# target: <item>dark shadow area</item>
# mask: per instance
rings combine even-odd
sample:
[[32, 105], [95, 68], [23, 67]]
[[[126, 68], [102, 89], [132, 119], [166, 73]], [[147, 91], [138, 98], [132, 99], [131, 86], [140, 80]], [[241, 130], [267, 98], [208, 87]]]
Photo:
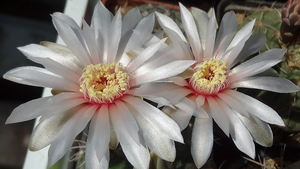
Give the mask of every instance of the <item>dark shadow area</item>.
[[15, 83], [6, 80], [2, 77], [4, 73], [14, 68], [21, 66], [39, 66], [26, 58], [17, 48], [18, 47], [33, 43], [37, 44], [41, 41], [56, 41], [57, 33], [52, 24], [50, 13], [58, 11], [62, 12], [64, 8], [65, 0], [13, 0], [11, 1], [1, 1], [0, 4], [0, 81], [0, 145], [0, 169], [20, 169], [22, 168], [26, 153], [30, 136], [34, 122], [34, 120], [13, 124], [9, 124], [5, 125], [5, 121], [13, 110], [15, 108], [19, 105], [33, 99], [41, 97], [42, 92], [42, 88], [28, 86]]

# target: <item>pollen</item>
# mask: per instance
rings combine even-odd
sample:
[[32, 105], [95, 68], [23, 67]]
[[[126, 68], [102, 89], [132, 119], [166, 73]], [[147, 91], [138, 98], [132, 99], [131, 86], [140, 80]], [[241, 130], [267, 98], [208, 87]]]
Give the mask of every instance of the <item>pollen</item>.
[[130, 88], [129, 82], [130, 78], [128, 73], [126, 73], [125, 68], [119, 63], [113, 63], [109, 64], [105, 64], [89, 65], [85, 68], [81, 77], [79, 81], [80, 85], [80, 92], [84, 93], [84, 97], [92, 103], [100, 104], [111, 103], [116, 99], [124, 95]]
[[197, 65], [194, 69], [194, 73], [189, 82], [191, 87], [193, 88], [196, 94], [201, 95], [212, 95], [216, 94], [220, 91], [227, 87], [228, 87], [228, 77], [230, 73], [227, 67], [227, 62], [219, 59], [213, 58], [208, 60], [207, 60]]

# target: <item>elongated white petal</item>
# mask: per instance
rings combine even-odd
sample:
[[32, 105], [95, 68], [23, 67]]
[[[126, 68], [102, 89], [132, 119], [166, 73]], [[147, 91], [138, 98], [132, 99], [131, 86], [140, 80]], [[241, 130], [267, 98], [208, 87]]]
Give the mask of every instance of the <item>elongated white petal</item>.
[[135, 70], [142, 64], [154, 55], [154, 54], [161, 46], [165, 41], [167, 39], [163, 39], [159, 41], [159, 42], [152, 45], [148, 47], [139, 54], [136, 59], [135, 59], [128, 65], [127, 69], [129, 73], [130, 73]]
[[146, 119], [154, 125], [159, 127], [161, 131], [162, 132], [169, 137], [169, 138], [179, 142], [183, 142], [183, 139], [180, 133], [180, 130], [177, 124], [164, 113], [163, 112], [138, 98], [130, 96], [123, 96], [125, 97], [121, 99], [125, 101], [125, 102], [129, 104]]
[[259, 101], [251, 97], [239, 92], [231, 90], [227, 90], [223, 92], [228, 95], [229, 95], [239, 101], [249, 113], [251, 113], [255, 116], [268, 123], [277, 125], [284, 126], [284, 123], [279, 115], [273, 109]]
[[44, 112], [40, 119], [40, 121], [42, 121], [54, 115], [54, 114], [61, 113], [79, 105], [87, 102], [85, 98], [84, 99], [81, 93], [75, 93], [67, 92], [65, 93], [61, 93], [57, 95], [53, 96], [48, 99], [46, 104], [44, 106]]
[[207, 28], [206, 41], [205, 48], [203, 58], [211, 58], [213, 57], [213, 53], [215, 42], [216, 35], [217, 23], [214, 10], [212, 8], [212, 14], [211, 14], [206, 30]]
[[[234, 12], [232, 11], [228, 12], [226, 12], [223, 17], [221, 21], [220, 27], [219, 27], [217, 36], [216, 39], [215, 48], [214, 52], [221, 44], [221, 41], [227, 36], [231, 34], [236, 31], [238, 24], [237, 18]], [[232, 39], [231, 38], [233, 37], [229, 37], [230, 41], [227, 41], [229, 42], [221, 45], [226, 47], [228, 47], [229, 43]], [[220, 51], [220, 53], [223, 53], [225, 51]]]
[[255, 20], [252, 20], [239, 30], [234, 37], [231, 43], [229, 44], [228, 49], [230, 49], [236, 46], [240, 41], [246, 37], [247, 37], [251, 36], [248, 34], [251, 34], [253, 27], [255, 23]]
[[268, 61], [278, 60], [278, 61], [282, 60], [282, 58], [286, 50], [282, 49], [271, 49], [267, 51], [258, 55], [257, 56], [250, 59], [246, 61], [232, 69], [233, 74], [234, 73], [237, 73], [249, 67], [251, 67], [256, 64], [261, 62]]
[[38, 117], [42, 115], [45, 111], [44, 112], [44, 107], [47, 101], [48, 99], [49, 101], [49, 97], [43, 97], [45, 98], [41, 98], [30, 101], [21, 105], [16, 108], [15, 108], [6, 121], [5, 125], [6, 124], [21, 122], [33, 119]]
[[248, 77], [237, 81], [236, 81], [229, 86], [233, 88], [240, 87], [259, 89], [266, 90], [281, 93], [289, 93], [296, 92], [300, 90], [300, 88], [287, 79], [274, 77]]
[[35, 60], [37, 63], [41, 61], [41, 62], [45, 62], [43, 64], [46, 69], [51, 72], [57, 75], [64, 77], [66, 79], [67, 79], [73, 83], [77, 84], [80, 77], [81, 76], [75, 73], [77, 72], [75, 72], [61, 64], [48, 58], [35, 58]]
[[247, 129], [234, 112], [231, 108], [226, 105], [223, 101], [217, 98], [216, 97], [216, 102], [220, 105], [228, 117], [229, 121], [230, 129], [230, 135], [238, 149], [240, 150], [249, 156], [254, 159], [255, 155], [255, 148], [254, 144], [252, 140], [252, 137]]
[[109, 36], [108, 40], [107, 53], [104, 58], [103, 61], [107, 63], [110, 63], [115, 62], [116, 57], [118, 50], [119, 44], [121, 37], [122, 24], [121, 15], [120, 9], [119, 9], [116, 14], [112, 20], [109, 30], [108, 36]]
[[149, 120], [144, 117], [137, 111], [133, 111], [134, 116], [136, 119], [139, 125], [144, 139], [145, 145], [157, 155], [164, 160], [169, 161], [174, 161], [176, 154], [175, 148], [174, 141], [172, 140], [166, 135], [160, 131], [160, 127], [152, 124]]
[[101, 46], [97, 45], [97, 41], [94, 33], [90, 26], [87, 24], [85, 20], [83, 20], [82, 23], [83, 24], [82, 33], [84, 37], [86, 42], [89, 55], [90, 59], [92, 63], [92, 64], [96, 65], [96, 64], [100, 63], [100, 60], [98, 48], [101, 50]]
[[31, 60], [37, 63], [39, 63], [43, 65], [48, 65], [49, 60], [53, 60], [51, 61], [59, 64], [71, 70], [79, 76], [80, 76], [82, 72], [82, 68], [81, 68], [77, 65], [78, 61], [73, 57], [71, 52], [66, 48], [63, 46], [48, 42], [42, 42], [41, 45], [31, 44], [22, 47], [18, 47], [19, 50], [26, 56]]
[[109, 150], [110, 149], [106, 148], [106, 152], [102, 159], [98, 160], [96, 152], [97, 152], [97, 149], [96, 149], [91, 145], [88, 144], [86, 147], [85, 160], [85, 167], [89, 169], [99, 169], [99, 168], [103, 169], [107, 169], [109, 166]]
[[190, 11], [194, 18], [197, 28], [199, 35], [199, 37], [201, 44], [202, 45], [198, 47], [201, 48], [202, 53], [199, 53], [199, 56], [195, 56], [196, 60], [201, 60], [201, 59], [204, 54], [203, 52], [205, 48], [206, 42], [207, 30], [206, 28], [208, 24], [209, 20], [209, 18], [206, 12], [200, 9], [193, 7], [191, 7]]
[[32, 86], [45, 87], [54, 88], [59, 90], [72, 91], [76, 91], [80, 90], [78, 84], [75, 84], [61, 77], [50, 72], [45, 69], [40, 68], [31, 66], [27, 66], [25, 67], [19, 67], [11, 70], [4, 74], [4, 78], [11, 81]]
[[116, 61], [119, 62], [120, 60], [121, 64], [120, 58], [123, 59], [122, 56], [124, 52], [125, 48], [128, 43], [129, 40], [133, 33], [132, 29], [133, 30], [135, 29], [142, 19], [141, 13], [140, 12], [138, 8], [137, 7], [128, 11], [123, 18], [122, 27], [122, 32], [120, 41], [118, 49], [118, 52], [116, 57]]
[[68, 150], [72, 145], [76, 136], [85, 128], [87, 124], [90, 120], [93, 115], [94, 114], [97, 107], [96, 105], [92, 106], [86, 105], [88, 106], [81, 107], [77, 112], [73, 112], [74, 114], [64, 125], [59, 132], [57, 136], [51, 143], [48, 154], [49, 160], [48, 166], [50, 167], [51, 166], [56, 163], [59, 159], [63, 157], [63, 156]]
[[72, 52], [84, 66], [91, 64], [91, 61], [90, 61], [88, 52], [86, 48], [86, 43], [83, 38], [82, 31], [79, 27], [78, 24], [76, 28], [74, 28], [64, 19], [59, 17], [63, 14], [58, 13], [54, 13], [52, 17], [53, 21], [53, 23], [60, 36], [68, 47]]
[[[191, 114], [188, 112], [184, 111], [180, 109], [176, 110], [172, 109], [168, 107], [166, 109], [164, 106], [163, 111], [166, 113], [177, 123], [181, 131], [185, 129], [188, 125], [190, 121], [191, 117], [192, 119], [192, 114]], [[174, 110], [174, 112], [172, 111]]]
[[249, 131], [252, 136], [254, 141], [263, 146], [268, 147], [272, 146], [273, 138], [272, 130], [268, 124], [262, 121], [258, 118], [254, 116], [251, 115], [249, 118], [242, 116], [238, 113], [236, 113], [245, 126]]
[[191, 153], [194, 161], [197, 168], [201, 168], [207, 161], [211, 153], [213, 145], [213, 125], [212, 118], [195, 118], [195, 122], [194, 122], [191, 141]]
[[134, 141], [138, 144], [140, 144], [140, 141], [138, 135], [134, 133], [138, 133], [139, 132], [139, 128], [136, 122], [136, 121], [128, 108], [122, 101], [116, 101], [115, 103], [119, 112], [119, 114], [118, 114], [123, 121], [124, 125], [126, 125], [127, 130], [130, 131], [129, 133]]
[[[140, 85], [144, 83], [157, 81], [158, 80], [163, 79], [174, 76], [181, 73], [194, 63], [194, 61], [175, 61], [165, 65], [164, 65], [155, 69], [150, 71], [150, 70], [142, 75], [137, 77], [132, 77], [130, 84], [131, 86], [135, 86]], [[138, 71], [139, 71], [139, 69], [135, 70]], [[163, 72], [165, 73], [162, 73]]]
[[126, 126], [125, 121], [124, 122], [121, 115], [120, 117], [120, 113], [116, 105], [111, 105], [110, 104], [109, 109], [110, 116], [119, 140], [123, 151], [126, 157], [131, 164], [136, 168], [146, 169], [148, 167], [150, 159], [150, 155], [148, 151], [141, 143], [137, 143], [133, 138], [132, 136], [135, 135], [138, 137], [138, 133], [135, 131], [130, 131], [128, 127]]
[[104, 157], [107, 151], [109, 145], [110, 137], [110, 124], [108, 110], [107, 105], [102, 105], [99, 110], [95, 113], [91, 121], [91, 123], [89, 127], [89, 132], [87, 142], [87, 146], [88, 146], [92, 147], [89, 149], [93, 149], [96, 150], [96, 155], [99, 162]]
[[251, 76], [256, 75], [265, 71], [271, 67], [282, 61], [280, 60], [265, 60], [267, 61], [263, 61], [256, 63], [253, 64], [253, 65], [246, 67], [240, 71], [239, 72], [233, 71], [236, 72], [236, 73], [230, 76], [229, 75], [229, 80], [231, 83], [237, 81], [235, 80], [243, 79], [243, 78]]
[[174, 104], [175, 104], [186, 96], [191, 93], [191, 90], [184, 88], [183, 88], [172, 83], [167, 83], [160, 82], [156, 83], [147, 83], [142, 85], [138, 88], [132, 89], [127, 93], [135, 96], [139, 96], [147, 98], [164, 98], [168, 100], [170, 102]]
[[186, 7], [185, 7], [180, 3], [179, 2], [181, 17], [182, 21], [184, 28], [184, 29], [189, 40], [189, 42], [191, 46], [193, 54], [195, 58], [199, 58], [201, 56], [202, 52], [201, 43], [200, 41], [198, 32], [197, 27], [195, 23], [195, 21], [192, 15], [188, 10]]
[[133, 51], [139, 53], [143, 50], [144, 50], [145, 44], [147, 42], [153, 37], [152, 32], [155, 20], [154, 21], [154, 16], [155, 15], [151, 14], [150, 15], [146, 17], [141, 20], [133, 31], [133, 32], [127, 44], [125, 52], [128, 52], [128, 50]]
[[227, 95], [223, 93], [218, 93], [217, 96], [225, 103], [231, 108], [237, 112], [243, 115], [244, 116], [249, 117], [249, 113], [247, 112], [243, 106], [244, 105], [241, 105], [239, 101], [229, 95]]
[[122, 38], [124, 35], [125, 34], [129, 33], [130, 35], [132, 34], [132, 30], [136, 27], [137, 23], [138, 25], [140, 20], [141, 21], [143, 18], [139, 10], [139, 8], [135, 7], [137, 8], [134, 8], [130, 10], [124, 15], [122, 25]]
[[187, 98], [184, 98], [181, 102], [177, 103], [176, 106], [177, 107], [182, 110], [191, 115], [193, 115], [198, 109], [197, 105], [191, 100]]
[[172, 44], [170, 46], [174, 45], [173, 46], [171, 57], [176, 58], [182, 60], [192, 59], [196, 58], [194, 57], [190, 48], [190, 45], [184, 41], [181, 40], [179, 35], [177, 34], [172, 30], [166, 27], [164, 30], [167, 34], [170, 39], [172, 40]]
[[223, 60], [226, 60], [228, 65], [231, 65], [232, 63], [236, 58], [242, 49], [245, 43], [248, 39], [250, 37], [251, 33], [248, 33], [250, 34], [244, 36], [244, 38], [240, 39], [238, 43], [233, 47], [225, 52], [222, 57]]
[[224, 111], [215, 100], [214, 98], [210, 97], [207, 98], [207, 99], [209, 107], [209, 112], [207, 109], [208, 112], [217, 124], [223, 131], [227, 136], [229, 136], [230, 130], [230, 120]]
[[92, 19], [91, 23], [91, 27], [94, 31], [96, 36], [97, 37], [101, 36], [99, 34], [106, 36], [104, 37], [106, 43], [107, 41], [107, 34], [109, 29], [108, 25], [112, 24], [111, 23], [112, 17], [113, 16], [111, 12], [101, 3], [103, 2], [98, 2], [95, 7], [94, 10]]
[[56, 137], [61, 129], [67, 122], [78, 108], [75, 108], [63, 113], [57, 114], [39, 123], [35, 129], [33, 130], [29, 144], [29, 149], [32, 151], [36, 151], [41, 149], [52, 143], [51, 142], [56, 138]]
[[250, 36], [250, 38], [246, 41], [244, 46], [240, 53], [239, 54], [229, 67], [231, 67], [235, 65], [237, 63], [246, 59], [246, 57], [250, 56], [255, 53], [259, 51], [262, 47], [264, 47], [266, 42], [266, 38], [265, 34], [261, 33], [257, 33], [257, 34]]
[[[175, 32], [180, 38], [182, 41], [187, 42], [182, 32], [179, 28], [177, 24], [170, 18], [165, 15], [164, 15], [160, 13], [156, 12], [157, 19], [160, 25], [170, 37], [172, 39], [174, 38], [170, 36], [168, 31], [165, 30], [171, 30]], [[169, 29], [164, 29], [167, 28]]]

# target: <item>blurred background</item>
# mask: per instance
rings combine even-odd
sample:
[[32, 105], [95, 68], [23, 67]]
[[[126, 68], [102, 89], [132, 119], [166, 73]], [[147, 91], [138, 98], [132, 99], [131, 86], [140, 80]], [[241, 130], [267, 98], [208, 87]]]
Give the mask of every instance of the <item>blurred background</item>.
[[[35, 120], [14, 124], [5, 125], [5, 121], [15, 107], [23, 103], [40, 97], [42, 93], [43, 88], [24, 86], [3, 79], [3, 74], [9, 70], [21, 66], [25, 66], [36, 65], [25, 57], [22, 53], [17, 50], [16, 47], [26, 45], [32, 43], [38, 44], [41, 41], [50, 41], [55, 42], [57, 37], [56, 31], [53, 27], [50, 14], [57, 11], [63, 12], [66, 0], [1, 0], [0, 3], [0, 94], [0, 169], [21, 169], [24, 161], [30, 135]], [[194, 5], [207, 11], [211, 7], [217, 8], [217, 5], [221, 2], [227, 2], [230, 0], [181, 0], [181, 2], [186, 5]], [[244, 0], [235, 0], [240, 2]], [[269, 2], [273, 2], [273, 0], [269, 0]], [[178, 1], [173, 0], [174, 3]]]
[[51, 41], [55, 42], [57, 34], [52, 24], [50, 14], [56, 11], [63, 11], [66, 0], [2, 0], [0, 2], [0, 82], [0, 153], [0, 169], [21, 169], [23, 164], [30, 136], [34, 122], [34, 120], [15, 124], [11, 124], [5, 125], [5, 121], [15, 107], [23, 103], [41, 96], [42, 88], [33, 87], [22, 85], [5, 80], [2, 77], [4, 73], [13, 68], [21, 66], [25, 66], [36, 65], [29, 60], [20, 52], [16, 48], [16, 47], [34, 43], [38, 44], [41, 41]]

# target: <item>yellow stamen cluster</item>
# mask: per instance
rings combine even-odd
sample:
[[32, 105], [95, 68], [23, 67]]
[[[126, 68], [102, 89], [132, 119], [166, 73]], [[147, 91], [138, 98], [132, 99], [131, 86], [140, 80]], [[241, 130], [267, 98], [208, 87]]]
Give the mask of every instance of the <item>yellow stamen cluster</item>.
[[228, 86], [228, 80], [229, 72], [227, 66], [227, 62], [219, 59], [213, 58], [212, 58], [201, 63], [195, 67], [195, 72], [190, 80], [190, 84], [197, 94], [206, 95], [213, 95], [217, 93]]
[[124, 95], [130, 88], [129, 84], [130, 76], [125, 72], [125, 68], [119, 63], [112, 63], [110, 64], [105, 64], [89, 65], [85, 68], [83, 73], [79, 81], [81, 89], [80, 90], [84, 95], [84, 97], [88, 99], [92, 103], [112, 103], [116, 99]]

